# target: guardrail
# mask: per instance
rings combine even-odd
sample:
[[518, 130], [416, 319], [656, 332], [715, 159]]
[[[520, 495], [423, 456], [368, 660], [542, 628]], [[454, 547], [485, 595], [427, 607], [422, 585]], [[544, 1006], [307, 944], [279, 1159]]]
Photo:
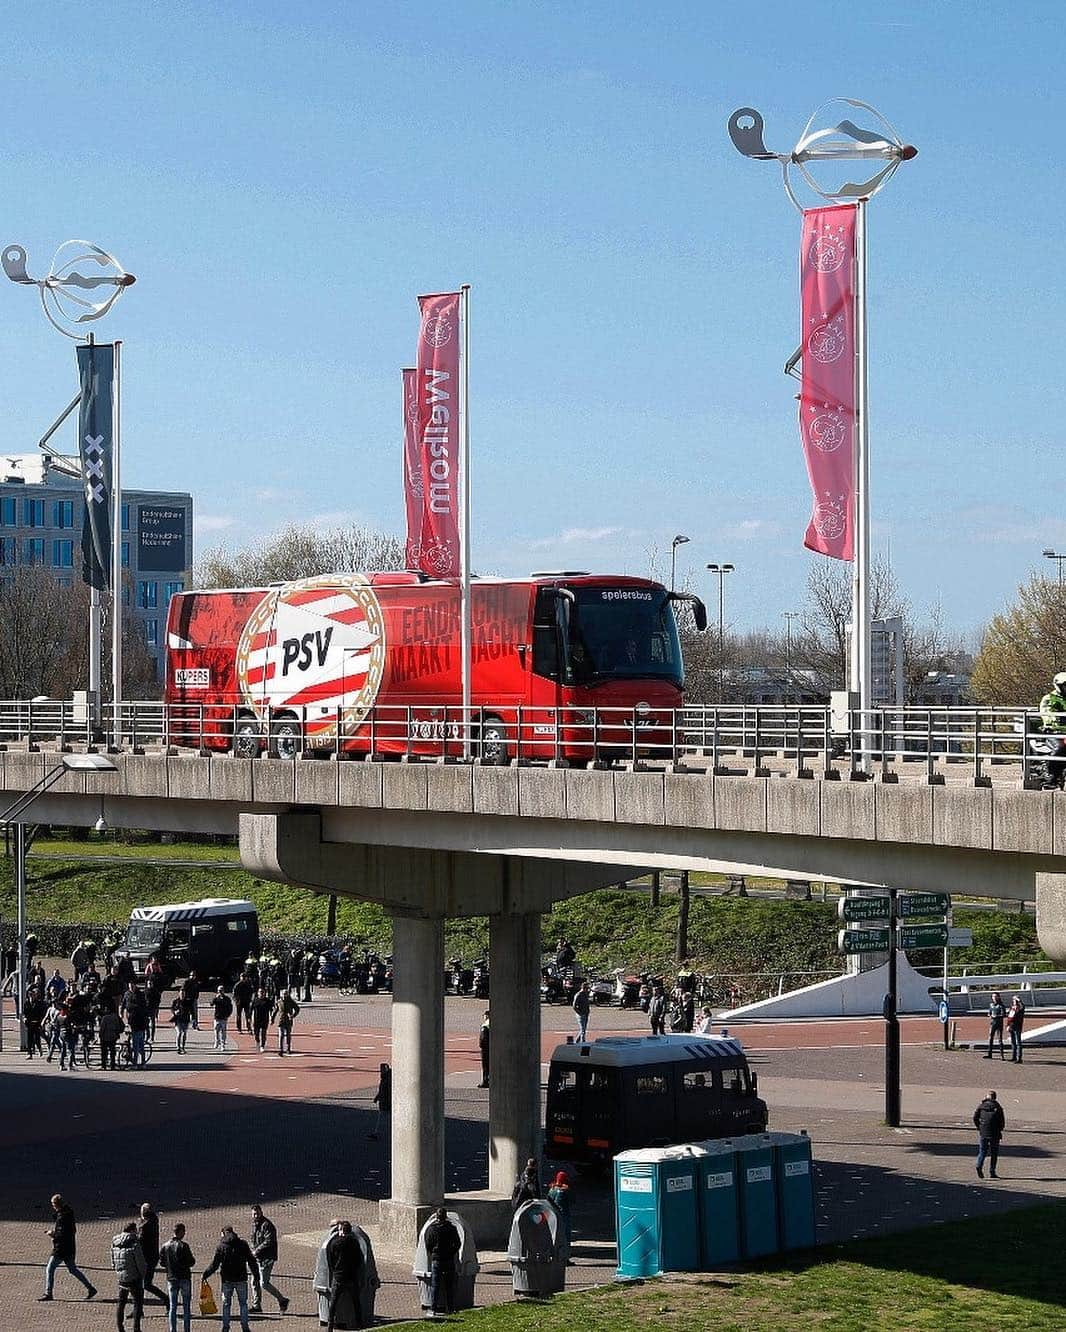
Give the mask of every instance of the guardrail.
[[700, 764], [722, 774], [738, 770], [759, 776], [780, 769], [802, 777], [898, 780], [903, 771], [937, 784], [949, 770], [988, 785], [993, 767], [1007, 767], [1025, 785], [1045, 784], [1049, 774], [1046, 765], [1057, 740], [1040, 734], [1039, 716], [1029, 708], [888, 707], [839, 715], [826, 707], [805, 705], [637, 707], [537, 707], [501, 703], [464, 709], [450, 702], [378, 705], [368, 710], [305, 705], [279, 708], [127, 700], [117, 712], [108, 705], [96, 727], [84, 703], [41, 700], [0, 701], [0, 746], [104, 746], [117, 752], [166, 747], [288, 759], [319, 756], [536, 762], [616, 764]]

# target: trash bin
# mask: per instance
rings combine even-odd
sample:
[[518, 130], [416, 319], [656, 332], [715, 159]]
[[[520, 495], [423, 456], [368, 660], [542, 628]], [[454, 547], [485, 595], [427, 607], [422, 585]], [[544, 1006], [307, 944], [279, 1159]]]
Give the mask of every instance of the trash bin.
[[516, 1211], [511, 1227], [508, 1256], [512, 1271], [513, 1292], [517, 1295], [544, 1297], [565, 1289], [566, 1251], [561, 1219], [550, 1201], [538, 1199], [526, 1203]]
[[[459, 1233], [460, 1241], [455, 1292], [454, 1311], [474, 1307], [476, 1277], [480, 1270], [477, 1251], [472, 1235], [459, 1214], [449, 1211], [447, 1216]], [[430, 1265], [426, 1249], [425, 1234], [435, 1217], [431, 1216], [424, 1224], [419, 1234], [412, 1273], [418, 1282], [420, 1302], [423, 1313], [432, 1312]]]
[[774, 1148], [771, 1134], [757, 1134], [734, 1138], [740, 1199], [741, 1235], [741, 1249], [743, 1258], [753, 1258], [775, 1253], [778, 1248], [778, 1216]]
[[777, 1133], [769, 1135], [773, 1140], [778, 1201], [780, 1249], [787, 1250], [812, 1247], [816, 1243], [811, 1141], [806, 1134]]
[[699, 1271], [700, 1259], [700, 1228], [698, 1222], [698, 1177], [702, 1148], [693, 1144], [661, 1148], [634, 1149], [615, 1156], [616, 1229], [619, 1258], [617, 1276], [633, 1278], [652, 1276], [664, 1271]]
[[732, 1139], [718, 1140], [712, 1139], [696, 1144], [703, 1153], [698, 1162], [700, 1259], [702, 1269], [709, 1270], [737, 1261], [741, 1254], [738, 1174], [736, 1162], [736, 1148]]
[[[363, 1279], [358, 1291], [359, 1308], [348, 1298], [343, 1299], [338, 1307], [335, 1328], [348, 1330], [368, 1326], [374, 1322], [376, 1293], [381, 1284], [377, 1271], [372, 1245], [365, 1231], [352, 1222], [352, 1232], [360, 1246], [363, 1256]], [[330, 1282], [326, 1250], [329, 1240], [338, 1232], [335, 1226], [325, 1234], [317, 1254], [314, 1278], [314, 1289], [318, 1299], [318, 1314], [320, 1326], [328, 1326]]]

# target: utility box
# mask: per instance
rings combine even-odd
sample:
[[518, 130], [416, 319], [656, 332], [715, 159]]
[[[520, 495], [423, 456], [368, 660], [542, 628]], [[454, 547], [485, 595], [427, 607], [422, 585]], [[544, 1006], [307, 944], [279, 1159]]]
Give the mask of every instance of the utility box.
[[816, 1241], [815, 1214], [811, 1144], [806, 1134], [792, 1134], [779, 1133], [768, 1135], [774, 1139], [775, 1172], [777, 1185], [780, 1249], [787, 1250], [813, 1247]]
[[830, 694], [829, 721], [831, 734], [835, 736], [849, 736], [851, 732], [851, 713], [859, 708], [859, 694], [853, 691], [843, 690], [832, 690]]
[[694, 1271], [700, 1269], [699, 1182], [700, 1162], [705, 1152], [695, 1145], [630, 1150], [615, 1157], [616, 1230], [619, 1256], [618, 1277], [642, 1278], [668, 1271]]
[[699, 1220], [701, 1269], [712, 1270], [726, 1264], [735, 1262], [741, 1257], [738, 1173], [735, 1141], [727, 1140], [707, 1140], [697, 1144], [703, 1154], [698, 1158], [699, 1172]]
[[741, 1230], [741, 1255], [745, 1258], [756, 1258], [775, 1253], [778, 1248], [778, 1212], [774, 1146], [772, 1134], [757, 1134], [735, 1139], [736, 1167], [739, 1179]]

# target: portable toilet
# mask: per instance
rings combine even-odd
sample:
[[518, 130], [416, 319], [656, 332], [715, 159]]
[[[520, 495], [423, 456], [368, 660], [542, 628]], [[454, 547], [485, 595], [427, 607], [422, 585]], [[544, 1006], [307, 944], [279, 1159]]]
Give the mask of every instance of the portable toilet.
[[756, 1134], [733, 1139], [739, 1186], [741, 1254], [745, 1258], [757, 1258], [778, 1251], [778, 1216], [773, 1134]]
[[[474, 1307], [476, 1277], [480, 1270], [477, 1251], [471, 1232], [457, 1213], [449, 1211], [446, 1216], [459, 1233], [460, 1249], [456, 1262], [456, 1274], [454, 1304], [450, 1312]], [[431, 1293], [431, 1274], [425, 1239], [426, 1232], [435, 1218], [435, 1214], [430, 1216], [421, 1228], [418, 1238], [412, 1273], [418, 1283], [421, 1307], [424, 1314], [433, 1312]]]
[[724, 1264], [735, 1262], [741, 1257], [738, 1171], [734, 1141], [728, 1139], [712, 1139], [696, 1144], [702, 1151], [699, 1161], [698, 1184], [698, 1204], [701, 1266], [703, 1270], [712, 1270]]
[[775, 1173], [777, 1186], [780, 1248], [786, 1250], [813, 1247], [816, 1242], [815, 1214], [811, 1142], [806, 1133], [799, 1134], [776, 1133], [769, 1135], [774, 1141]]
[[700, 1147], [686, 1145], [629, 1150], [615, 1157], [616, 1228], [619, 1259], [617, 1275], [622, 1278], [646, 1277], [665, 1271], [696, 1271], [700, 1265], [700, 1236], [698, 1220], [698, 1166], [703, 1153]]

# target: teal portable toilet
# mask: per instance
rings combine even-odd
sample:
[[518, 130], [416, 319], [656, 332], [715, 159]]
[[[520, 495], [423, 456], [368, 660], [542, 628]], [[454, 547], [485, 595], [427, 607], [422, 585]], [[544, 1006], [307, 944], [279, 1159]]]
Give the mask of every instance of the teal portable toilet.
[[734, 1138], [739, 1185], [741, 1228], [741, 1250], [743, 1258], [755, 1258], [774, 1253], [778, 1250], [778, 1226], [774, 1147], [770, 1133]]
[[619, 1258], [617, 1276], [624, 1278], [648, 1277], [666, 1271], [699, 1271], [700, 1261], [700, 1234], [698, 1222], [698, 1182], [700, 1149], [689, 1146], [675, 1146], [658, 1149], [635, 1149], [615, 1156], [616, 1229]]
[[774, 1139], [775, 1173], [777, 1186], [780, 1248], [786, 1250], [813, 1247], [816, 1242], [815, 1217], [811, 1143], [806, 1134], [775, 1133], [770, 1135]]
[[735, 1262], [741, 1257], [738, 1175], [734, 1142], [728, 1139], [717, 1140], [711, 1139], [697, 1144], [703, 1154], [699, 1158], [699, 1215], [701, 1266], [703, 1270], [712, 1270], [724, 1264]]

